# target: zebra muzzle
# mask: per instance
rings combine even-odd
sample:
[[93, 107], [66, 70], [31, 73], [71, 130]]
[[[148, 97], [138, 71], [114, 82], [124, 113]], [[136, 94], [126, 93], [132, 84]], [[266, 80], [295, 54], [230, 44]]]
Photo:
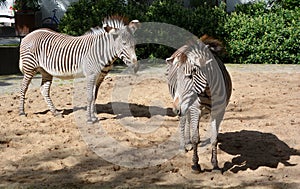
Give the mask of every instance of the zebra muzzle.
[[179, 116], [181, 116], [181, 113], [180, 108], [175, 107], [174, 106], [172, 110], [174, 113], [175, 114]]
[[134, 73], [138, 73], [137, 72], [139, 69], [139, 64], [136, 58], [132, 59], [131, 62], [130, 67], [133, 69]]

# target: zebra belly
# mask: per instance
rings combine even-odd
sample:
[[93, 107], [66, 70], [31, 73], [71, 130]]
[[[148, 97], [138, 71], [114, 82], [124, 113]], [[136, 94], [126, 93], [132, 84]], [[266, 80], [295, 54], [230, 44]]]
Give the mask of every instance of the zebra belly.
[[81, 70], [76, 71], [78, 72], [65, 72], [53, 71], [42, 68], [39, 69], [39, 70], [41, 73], [46, 72], [54, 77], [65, 80], [70, 79], [79, 78], [84, 77], [83, 71]]
[[65, 75], [67, 74], [61, 75], [57, 74], [52, 76], [56, 77], [60, 79], [65, 79], [63, 80], [69, 79], [80, 78], [85, 77], [83, 73], [83, 72], [79, 73], [71, 74]]

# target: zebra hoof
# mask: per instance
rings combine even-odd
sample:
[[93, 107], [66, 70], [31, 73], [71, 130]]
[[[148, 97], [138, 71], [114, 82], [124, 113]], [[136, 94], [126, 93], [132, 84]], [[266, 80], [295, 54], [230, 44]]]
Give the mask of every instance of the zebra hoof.
[[179, 154], [183, 154], [182, 155], [188, 152], [187, 151], [185, 148], [180, 148], [179, 150]]
[[92, 118], [91, 118], [87, 120], [88, 125], [89, 124], [93, 124], [97, 122], [98, 122], [98, 118], [96, 117]]
[[61, 117], [62, 119], [63, 115], [63, 113], [62, 115], [63, 111], [59, 111], [55, 110], [57, 111], [53, 112], [53, 116], [56, 117]]
[[218, 174], [222, 174], [222, 169], [218, 167], [214, 167], [212, 170], [212, 172]]
[[186, 144], [185, 145], [185, 150], [187, 151], [191, 151], [193, 149], [193, 145], [190, 143]]
[[191, 169], [192, 167], [192, 173], [197, 174], [199, 174], [201, 172], [201, 168], [199, 164], [196, 164], [192, 165]]
[[19, 116], [23, 116], [25, 117], [28, 116], [24, 113], [26, 112], [21, 112], [20, 111]]

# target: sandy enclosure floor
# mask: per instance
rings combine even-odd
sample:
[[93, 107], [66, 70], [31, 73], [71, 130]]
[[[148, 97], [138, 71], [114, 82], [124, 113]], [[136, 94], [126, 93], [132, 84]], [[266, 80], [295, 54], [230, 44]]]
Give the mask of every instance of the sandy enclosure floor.
[[[39, 80], [34, 80], [28, 92], [25, 106], [27, 117], [18, 116], [19, 95], [16, 91], [20, 81], [18, 76], [14, 78], [0, 78], [1, 95], [0, 102], [0, 187], [59, 188], [105, 187], [110, 188], [122, 188], [126, 187], [167, 188], [202, 188], [300, 188], [300, 108], [300, 66], [290, 65], [228, 65], [233, 83], [233, 93], [220, 129], [218, 154], [219, 166], [223, 168], [223, 174], [211, 172], [210, 154], [210, 145], [199, 147], [200, 164], [203, 172], [195, 175], [191, 171], [192, 152], [177, 154], [177, 132], [178, 118], [171, 112], [171, 101], [164, 73], [166, 69], [164, 66], [143, 70], [137, 75], [110, 74], [101, 85], [97, 101], [97, 112], [100, 122], [93, 125], [85, 125], [85, 93], [82, 80], [62, 82], [55, 80], [51, 92], [52, 98], [57, 108], [63, 111], [63, 117], [52, 117], [38, 89]], [[209, 134], [207, 118], [201, 119], [200, 130], [201, 141]]]

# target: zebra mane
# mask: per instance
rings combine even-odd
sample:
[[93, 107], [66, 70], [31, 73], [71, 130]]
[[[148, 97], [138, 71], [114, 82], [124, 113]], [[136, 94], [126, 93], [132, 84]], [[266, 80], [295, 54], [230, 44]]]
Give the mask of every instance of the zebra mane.
[[183, 45], [183, 46], [176, 50], [171, 56], [171, 58], [177, 58], [179, 59], [181, 63], [186, 62], [187, 59], [186, 52], [189, 47], [188, 45]]
[[89, 35], [94, 34], [94, 35], [106, 33], [107, 31], [107, 33], [112, 29], [119, 29], [127, 25], [128, 23], [128, 19], [124, 17], [117, 15], [112, 15], [114, 16], [110, 16], [103, 19], [102, 23], [102, 27], [98, 26], [91, 28], [86, 32], [85, 31], [84, 35]]
[[191, 44], [190, 44], [186, 54], [191, 58], [193, 58], [193, 62], [194, 62], [196, 66], [200, 66], [200, 67], [204, 66], [209, 63], [213, 60], [214, 55], [211, 51], [210, 46], [209, 44], [206, 44], [199, 39], [195, 41], [191, 41]]
[[205, 34], [199, 39], [192, 39], [188, 41], [186, 45], [184, 45], [175, 51], [170, 58], [178, 58], [180, 63], [182, 64], [186, 63], [188, 58], [187, 54], [196, 54], [198, 55], [194, 57], [198, 57], [204, 60], [209, 59], [211, 59], [208, 57], [211, 57], [210, 52], [214, 56], [218, 54], [222, 53], [225, 51], [223, 46], [221, 42], [216, 39]]
[[112, 15], [114, 16], [111, 16], [104, 18], [103, 22], [102, 20], [103, 27], [107, 26], [111, 28], [118, 29], [119, 29], [125, 26], [129, 23], [127, 18], [117, 15]]
[[204, 45], [200, 43], [204, 43], [206, 48], [207, 46], [209, 50], [217, 54], [225, 52], [223, 44], [218, 40], [205, 34], [199, 39], [193, 39], [189, 41], [186, 45], [184, 45], [178, 49], [172, 54], [170, 58], [178, 58], [181, 63], [182, 63], [186, 62], [187, 58], [187, 53], [193, 51], [199, 51], [198, 47], [204, 47]]

